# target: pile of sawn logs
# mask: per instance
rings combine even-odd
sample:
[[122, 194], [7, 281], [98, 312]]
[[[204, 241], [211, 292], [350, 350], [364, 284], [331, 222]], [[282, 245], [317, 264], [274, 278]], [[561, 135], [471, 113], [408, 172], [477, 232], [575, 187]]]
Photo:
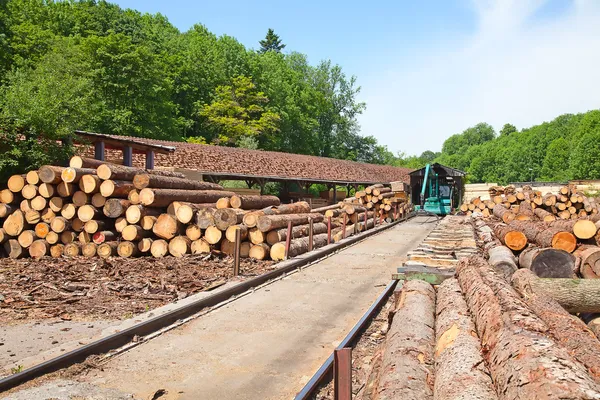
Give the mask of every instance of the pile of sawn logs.
[[[106, 257], [118, 255], [124, 257], [151, 255], [157, 257], [209, 253], [216, 250], [229, 255], [234, 254], [236, 233], [240, 231], [240, 257], [280, 260], [285, 257], [287, 229], [289, 222], [294, 227], [287, 257], [293, 257], [308, 251], [309, 224], [313, 225], [313, 247], [317, 248], [327, 244], [328, 235], [323, 213], [312, 212], [307, 202], [281, 205], [277, 196], [239, 196], [214, 183], [186, 179], [182, 173], [160, 170], [145, 170], [106, 163], [74, 156], [69, 167], [45, 166], [24, 175], [14, 175], [7, 181], [8, 188], [0, 192], [0, 243], [4, 243], [5, 255], [14, 258], [29, 256], [39, 258], [49, 255], [53, 257], [69, 256]], [[334, 220], [331, 233], [334, 238], [340, 237], [341, 224]]]
[[[459, 208], [469, 216], [475, 211], [481, 212], [484, 217], [488, 217], [501, 211], [506, 215], [505, 222], [514, 219], [527, 220], [532, 218], [529, 209], [538, 217], [547, 221], [558, 219], [566, 220], [592, 216], [598, 214], [598, 207], [595, 198], [588, 197], [571, 186], [563, 186], [558, 193], [547, 193], [542, 196], [542, 192], [532, 190], [530, 186], [524, 186], [522, 190], [517, 190], [510, 185], [500, 191], [498, 187], [490, 188], [490, 200], [482, 200], [478, 197], [472, 199]], [[520, 208], [523, 203], [527, 206], [524, 210]]]

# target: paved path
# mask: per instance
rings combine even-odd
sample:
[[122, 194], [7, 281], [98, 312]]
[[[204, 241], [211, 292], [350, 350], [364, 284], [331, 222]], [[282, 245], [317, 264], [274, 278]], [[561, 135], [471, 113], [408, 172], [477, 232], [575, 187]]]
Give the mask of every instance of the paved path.
[[368, 239], [301, 271], [238, 300], [133, 349], [109, 362], [102, 371], [92, 371], [89, 375], [78, 378], [83, 382], [97, 386], [101, 389], [115, 389], [142, 399], [150, 398], [159, 388], [168, 391], [161, 399], [290, 399], [297, 393], [378, 296], [390, 279], [390, 275], [405, 258], [406, 253], [417, 246], [434, 226], [428, 218], [416, 218]]

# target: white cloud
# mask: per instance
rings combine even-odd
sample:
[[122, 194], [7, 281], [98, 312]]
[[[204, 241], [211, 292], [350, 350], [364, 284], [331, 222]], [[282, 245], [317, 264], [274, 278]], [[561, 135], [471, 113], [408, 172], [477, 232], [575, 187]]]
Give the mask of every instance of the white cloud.
[[570, 8], [558, 16], [541, 18], [535, 16], [546, 4], [547, 0], [472, 0], [477, 21], [477, 30], [472, 36], [441, 44], [424, 54], [405, 54], [384, 67], [385, 72], [376, 77], [359, 76], [363, 89], [362, 96], [369, 108], [360, 119], [363, 134], [375, 136], [392, 150], [416, 154], [428, 149], [438, 151], [447, 137], [479, 122], [488, 122], [499, 130], [504, 123], [512, 123], [520, 129], [552, 119], [561, 114], [583, 112], [600, 106], [600, 0], [572, 0]]

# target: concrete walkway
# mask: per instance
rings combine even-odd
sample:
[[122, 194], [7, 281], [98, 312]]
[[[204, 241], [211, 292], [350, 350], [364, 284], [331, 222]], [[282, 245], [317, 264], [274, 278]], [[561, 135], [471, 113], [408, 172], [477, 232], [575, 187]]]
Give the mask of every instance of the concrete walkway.
[[390, 274], [404, 261], [406, 253], [418, 245], [435, 225], [429, 218], [415, 218], [349, 248], [316, 264], [238, 300], [135, 348], [111, 361], [101, 370], [79, 378], [81, 382], [98, 386], [98, 390], [115, 389], [142, 399], [151, 398], [160, 389], [167, 392], [161, 399], [290, 399], [299, 391], [335, 347], [364, 313], [381, 292], [390, 279]]

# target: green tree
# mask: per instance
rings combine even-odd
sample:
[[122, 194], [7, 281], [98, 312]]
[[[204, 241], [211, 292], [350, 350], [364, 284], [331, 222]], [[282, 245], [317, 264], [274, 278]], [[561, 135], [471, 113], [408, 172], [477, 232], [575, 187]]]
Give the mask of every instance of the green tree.
[[506, 123], [502, 128], [499, 133], [500, 136], [504, 136], [509, 135], [512, 133], [517, 132], [517, 130], [515, 126], [509, 123]]
[[258, 41], [261, 47], [259, 51], [260, 53], [264, 53], [269, 51], [273, 51], [279, 53], [287, 46], [282, 42], [278, 35], [274, 31], [273, 29], [269, 28], [267, 33], [265, 39]]
[[571, 166], [572, 172], [572, 177], [575, 179], [600, 179], [600, 129], [596, 129], [588, 132], [582, 137], [574, 151], [571, 158], [572, 162]]
[[271, 135], [278, 131], [278, 124], [281, 116], [267, 108], [269, 100], [263, 93], [259, 91], [249, 77], [240, 76], [234, 78], [231, 85], [217, 87], [214, 101], [209, 104], [198, 103], [199, 114], [204, 120], [205, 126], [213, 133], [212, 142], [218, 144], [231, 145], [248, 144], [248, 137], [259, 141], [263, 137]]
[[541, 173], [541, 179], [547, 181], [565, 181], [569, 179], [570, 173], [568, 166], [570, 165], [570, 146], [568, 142], [565, 138], [559, 137], [551, 142], [546, 151], [543, 165]]

